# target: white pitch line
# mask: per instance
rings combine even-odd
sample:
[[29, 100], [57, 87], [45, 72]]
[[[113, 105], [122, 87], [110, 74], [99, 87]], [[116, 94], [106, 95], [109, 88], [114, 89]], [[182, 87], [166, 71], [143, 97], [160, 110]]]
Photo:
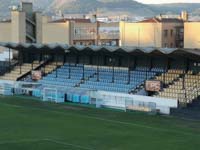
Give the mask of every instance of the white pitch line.
[[22, 139], [20, 140], [14, 140], [4, 141], [0, 141], [0, 145], [7, 144], [19, 143], [30, 142], [38, 142], [44, 140], [42, 139]]
[[94, 150], [94, 149], [82, 146], [76, 144], [72, 144], [67, 142], [63, 142], [51, 139], [47, 139], [49, 138], [45, 139], [46, 141], [53, 142], [57, 144], [60, 144], [66, 146], [70, 146], [82, 149], [87, 150]]
[[43, 139], [26, 139], [16, 140], [4, 141], [0, 141], [0, 145], [9, 144], [16, 144], [28, 142], [40, 142], [44, 141], [53, 142], [53, 143], [65, 146], [70, 146], [75, 147], [80, 149], [89, 150], [95, 150], [91, 148], [90, 148], [75, 144], [73, 144], [66, 142], [62, 142], [60, 141], [47, 138]]
[[60, 114], [62, 114], [66, 116], [74, 116], [81, 117], [85, 118], [98, 120], [112, 123], [127, 125], [135, 126], [137, 127], [150, 129], [166, 132], [171, 132], [181, 134], [196, 136], [200, 136], [200, 134], [194, 134], [187, 132], [183, 132], [172, 130], [171, 130], [160, 128], [144, 125], [133, 123], [125, 122], [114, 120], [106, 119], [98, 117], [88, 116], [90, 115], [85, 115], [73, 114], [68, 112], [66, 113], [67, 112], [62, 112], [53, 110], [49, 110], [35, 107], [28, 107], [17, 105], [8, 104], [2, 103], [0, 102], [1, 104], [16, 108], [24, 108], [28, 109], [39, 110], [49, 112]]

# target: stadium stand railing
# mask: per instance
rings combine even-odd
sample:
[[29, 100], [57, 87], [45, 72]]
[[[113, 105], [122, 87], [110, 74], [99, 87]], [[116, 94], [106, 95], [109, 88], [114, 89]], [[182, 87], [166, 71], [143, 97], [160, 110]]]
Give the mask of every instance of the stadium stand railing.
[[4, 74], [0, 76], [0, 79], [3, 80], [10, 80], [14, 81], [19, 80], [17, 79], [24, 75], [31, 71], [31, 70], [36, 68], [40, 66], [42, 62], [36, 61], [34, 61], [33, 64], [27, 63], [19, 64], [15, 66], [10, 70], [8, 71]]

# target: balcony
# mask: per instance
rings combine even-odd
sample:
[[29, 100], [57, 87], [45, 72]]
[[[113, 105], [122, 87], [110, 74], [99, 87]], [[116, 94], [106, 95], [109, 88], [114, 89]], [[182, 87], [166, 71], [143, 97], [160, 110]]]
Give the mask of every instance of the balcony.
[[178, 41], [183, 41], [184, 40], [184, 36], [181, 34], [177, 35], [176, 35], [175, 39]]
[[96, 39], [97, 35], [95, 34], [75, 34], [74, 36], [74, 40], [92, 40]]
[[102, 33], [100, 34], [99, 35], [100, 39], [119, 39], [119, 34], [117, 33], [111, 33], [113, 34], [109, 33]]

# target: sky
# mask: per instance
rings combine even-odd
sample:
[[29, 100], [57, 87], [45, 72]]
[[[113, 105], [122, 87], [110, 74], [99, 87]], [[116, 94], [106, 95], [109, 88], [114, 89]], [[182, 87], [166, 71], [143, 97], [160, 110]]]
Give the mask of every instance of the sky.
[[136, 0], [136, 1], [148, 4], [153, 4], [168, 3], [175, 3], [179, 2], [186, 3], [200, 3], [200, 0]]

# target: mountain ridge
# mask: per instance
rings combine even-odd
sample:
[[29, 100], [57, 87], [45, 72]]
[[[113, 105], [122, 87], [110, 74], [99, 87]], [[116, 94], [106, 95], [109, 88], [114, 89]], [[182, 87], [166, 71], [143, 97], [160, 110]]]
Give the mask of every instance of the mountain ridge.
[[[179, 13], [183, 10], [199, 15], [200, 15], [200, 3], [182, 3], [160, 4], [144, 4], [137, 2], [133, 0], [26, 0], [26, 1], [34, 3], [34, 7], [36, 10], [40, 10], [47, 14], [54, 14], [59, 10], [60, 10], [64, 13], [68, 13], [85, 14], [93, 12], [97, 10], [102, 14], [111, 14], [111, 13], [119, 15], [122, 14], [126, 14], [134, 16], [139, 16], [150, 17], [163, 13]], [[15, 5], [19, 5], [19, 0], [11, 0], [7, 1], [3, 0], [0, 0], [1, 5], [0, 6], [0, 15], [1, 17], [5, 17], [9, 15], [9, 6]]]

